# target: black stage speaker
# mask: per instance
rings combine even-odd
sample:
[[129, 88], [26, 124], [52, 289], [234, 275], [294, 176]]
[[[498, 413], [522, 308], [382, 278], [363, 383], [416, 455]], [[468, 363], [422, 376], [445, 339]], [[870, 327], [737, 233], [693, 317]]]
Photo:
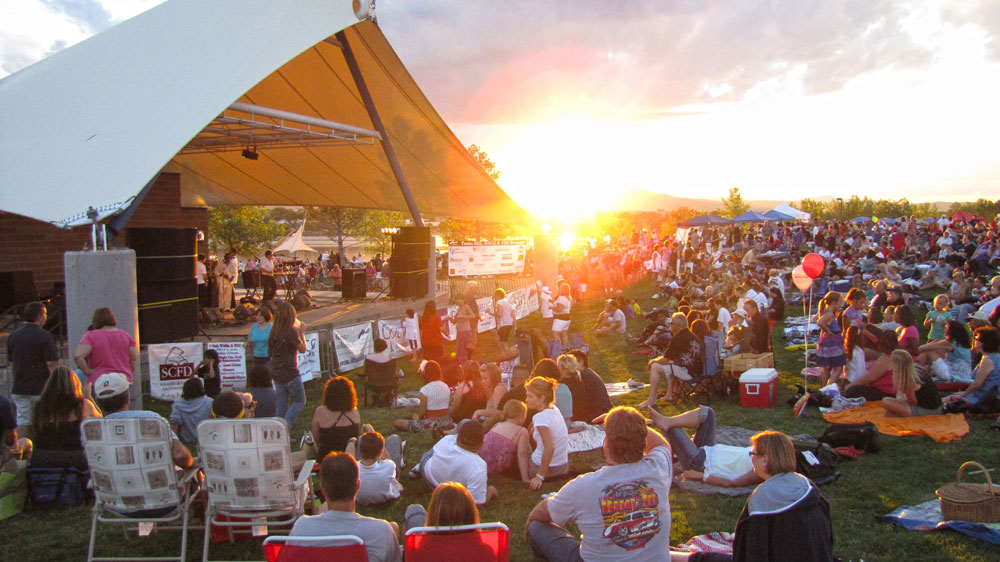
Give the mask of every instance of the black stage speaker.
[[422, 298], [428, 295], [428, 265], [431, 249], [430, 227], [401, 227], [399, 233], [395, 235], [391, 267], [392, 279], [391, 296], [395, 298]]
[[364, 269], [352, 269], [344, 268], [342, 272], [341, 290], [343, 299], [364, 299], [367, 293], [366, 286], [366, 277]]
[[128, 228], [127, 233], [128, 246], [136, 251], [136, 274], [140, 340], [144, 343], [167, 343], [197, 335], [199, 327], [198, 318], [198, 294], [195, 267], [197, 251], [197, 229], [151, 228]]
[[6, 310], [16, 305], [23, 304], [40, 300], [39, 294], [33, 278], [33, 271], [4, 271], [0, 272], [0, 310]]

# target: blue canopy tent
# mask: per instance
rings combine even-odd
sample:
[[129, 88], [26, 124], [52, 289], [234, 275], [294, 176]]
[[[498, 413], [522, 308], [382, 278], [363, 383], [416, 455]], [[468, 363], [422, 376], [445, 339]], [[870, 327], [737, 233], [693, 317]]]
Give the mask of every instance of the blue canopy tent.
[[873, 222], [871, 218], [872, 217], [867, 217], [861, 216], [863, 217], [857, 217], [850, 220], [850, 222], [857, 224], [872, 224]]
[[793, 216], [782, 213], [776, 210], [772, 210], [762, 214], [769, 220], [777, 222], [796, 220]]
[[879, 222], [890, 225], [896, 224], [898, 221], [899, 223], [898, 219], [892, 218], [879, 218]]
[[710, 214], [706, 214], [691, 218], [678, 224], [679, 227], [686, 228], [700, 226], [725, 225], [732, 224], [732, 220]]
[[749, 211], [738, 216], [733, 218], [733, 222], [741, 223], [746, 222], [764, 222], [772, 219], [770, 219], [761, 213], [754, 211]]

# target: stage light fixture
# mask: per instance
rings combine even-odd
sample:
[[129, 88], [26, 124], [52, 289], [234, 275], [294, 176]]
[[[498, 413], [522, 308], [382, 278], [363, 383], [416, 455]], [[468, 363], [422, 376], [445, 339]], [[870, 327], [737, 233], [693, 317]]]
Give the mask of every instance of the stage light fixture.
[[243, 158], [250, 160], [256, 160], [260, 157], [255, 146], [253, 147], [248, 147], [243, 150], [241, 154]]
[[393, 235], [395, 235], [399, 233], [399, 227], [395, 227], [387, 226], [380, 229], [382, 234]]

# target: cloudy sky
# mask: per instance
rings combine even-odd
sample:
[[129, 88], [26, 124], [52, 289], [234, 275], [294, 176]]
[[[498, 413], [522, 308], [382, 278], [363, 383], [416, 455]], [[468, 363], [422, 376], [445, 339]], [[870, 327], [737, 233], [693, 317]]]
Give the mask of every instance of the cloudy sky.
[[[748, 198], [795, 200], [805, 196], [848, 197], [853, 194], [918, 201], [993, 198], [1000, 194], [1000, 0], [938, 1], [830, 0], [760, 1], [688, 0], [631, 1], [379, 0], [377, 11], [381, 28], [427, 95], [464, 143], [483, 146], [502, 171], [501, 186], [528, 208], [598, 208], [624, 189], [639, 188], [691, 197], [721, 197], [734, 185]], [[0, 5], [0, 77], [160, 3], [156, 0], [1, 0]]]

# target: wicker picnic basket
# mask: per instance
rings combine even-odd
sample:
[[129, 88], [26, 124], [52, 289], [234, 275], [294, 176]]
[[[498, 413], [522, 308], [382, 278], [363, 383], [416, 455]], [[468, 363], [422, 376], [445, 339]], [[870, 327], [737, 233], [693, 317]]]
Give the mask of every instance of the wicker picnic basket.
[[[947, 484], [937, 490], [936, 494], [939, 498], [943, 519], [982, 523], [993, 523], [1000, 522], [1000, 498], [987, 470], [980, 463], [970, 461], [962, 464], [957, 472], [955, 482]], [[986, 479], [986, 484], [962, 483], [961, 479], [963, 472], [969, 467], [975, 467], [981, 470]]]

